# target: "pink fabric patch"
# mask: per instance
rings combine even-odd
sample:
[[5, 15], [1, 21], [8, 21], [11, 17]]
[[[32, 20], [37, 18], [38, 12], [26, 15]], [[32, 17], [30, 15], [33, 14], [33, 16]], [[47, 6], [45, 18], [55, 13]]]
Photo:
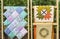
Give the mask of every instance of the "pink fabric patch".
[[20, 32], [21, 32], [23, 36], [27, 33], [27, 31], [24, 27]]
[[11, 22], [13, 21], [13, 19], [10, 15], [7, 19]]
[[15, 11], [14, 11], [11, 16], [13, 17], [11, 18], [16, 18], [19, 14]]

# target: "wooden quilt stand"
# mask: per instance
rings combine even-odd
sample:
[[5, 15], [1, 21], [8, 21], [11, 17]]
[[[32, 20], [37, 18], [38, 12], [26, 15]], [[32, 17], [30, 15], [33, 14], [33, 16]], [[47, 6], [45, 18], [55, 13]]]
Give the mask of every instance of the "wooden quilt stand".
[[[32, 5], [32, 0], [30, 0], [30, 4], [31, 4], [30, 8], [31, 8], [31, 39], [33, 39], [33, 38], [36, 39], [36, 24], [41, 24], [41, 23], [37, 23], [35, 22], [33, 24], [32, 17], [33, 15], [32, 15], [33, 13], [32, 13], [32, 9], [33, 7], [32, 7], [33, 5]], [[57, 30], [56, 31], [57, 34], [56, 34], [56, 39], [59, 39], [59, 7], [58, 7], [59, 0], [56, 0], [56, 6], [54, 6], [56, 8], [56, 23], [53, 22], [52, 24], [57, 26], [57, 28], [56, 28]], [[52, 28], [52, 37], [51, 38], [54, 39], [54, 29]], [[33, 31], [33, 25], [34, 25], [34, 31]], [[33, 32], [34, 32], [34, 35], [33, 35]], [[35, 20], [34, 20], [35, 21]], [[43, 24], [44, 24], [44, 23]], [[53, 26], [52, 27], [53, 27]]]
[[[34, 26], [34, 39], [36, 39], [36, 35], [37, 37], [36, 32], [37, 30], [35, 29], [38, 29], [36, 25], [43, 24], [45, 24], [45, 22], [34, 22], [36, 21], [35, 19], [33, 24]], [[52, 22], [46, 22], [47, 26], [48, 24], [49, 23], [51, 24], [52, 23], [52, 32], [51, 39], [54, 39], [54, 34], [53, 23]], [[55, 6], [54, 8], [56, 8]], [[43, 27], [43, 26], [42, 25], [42, 27]]]
[[[41, 23], [37, 23], [36, 21], [35, 23], [32, 24], [35, 25], [34, 27], [34, 39], [36, 39], [36, 29], [38, 29], [36, 28], [36, 24], [41, 24]], [[51, 36], [51, 39], [56, 39], [54, 38], [54, 29], [52, 28], [52, 36]], [[58, 18], [57, 18], [57, 23], [52, 23], [52, 25], [56, 25], [57, 24], [57, 27], [58, 27]], [[57, 28], [57, 36], [58, 36], [58, 28]], [[57, 7], [54, 8], [59, 9]], [[56, 16], [58, 16], [57, 14]], [[57, 12], [58, 13], [58, 12]], [[44, 24], [44, 23], [43, 23]], [[52, 27], [53, 27], [53, 26]]]

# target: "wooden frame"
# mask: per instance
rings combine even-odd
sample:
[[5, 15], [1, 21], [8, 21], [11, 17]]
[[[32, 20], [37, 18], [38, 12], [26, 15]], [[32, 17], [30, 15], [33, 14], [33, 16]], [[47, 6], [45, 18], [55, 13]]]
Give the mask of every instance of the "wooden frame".
[[[57, 14], [56, 12], [57, 17], [56, 15], [57, 20], [56, 18], [57, 22], [56, 23], [52, 23], [53, 25], [57, 25], [57, 32], [56, 30], [57, 34], [56, 38], [57, 37], [56, 39], [59, 39], [59, 5], [58, 7], [59, 0], [56, 0], [56, 4], [55, 8], [57, 8]], [[32, 36], [33, 32], [32, 34], [33, 29], [32, 31], [32, 25], [39, 24], [41, 23], [32, 23], [32, 8], [33, 8], [32, 5], [32, 0], [30, 0], [30, 8], [31, 10], [29, 11], [29, 0], [27, 0], [27, 3], [28, 7], [27, 5], [28, 9], [28, 19], [29, 17], [29, 13], [30, 11], [31, 13], [31, 39], [33, 39], [33, 34]], [[3, 0], [1, 0], [1, 24], [2, 28], [1, 26], [2, 32], [1, 30], [2, 34], [2, 39], [3, 39]], [[29, 39], [29, 18], [28, 20], [28, 39]]]
[[[4, 38], [3, 35], [4, 37], [3, 32], [3, 6], [4, 8], [3, 4], [3, 0], [1, 0], [1, 24], [2, 28], [1, 26], [2, 32], [2, 39], [4, 39]], [[28, 39], [29, 39], [29, 0], [27, 0], [27, 5], [28, 17]]]
[[[55, 8], [57, 9], [56, 14], [56, 20], [57, 22], [56, 23], [52, 23], [53, 25], [57, 25], [57, 31], [56, 29], [57, 35], [56, 36], [57, 38], [55, 39], [59, 39], [59, 3], [58, 5], [59, 1], [60, 0], [56, 0], [56, 4]], [[31, 3], [30, 7], [31, 11], [31, 39], [33, 39], [33, 33], [32, 33], [33, 31], [32, 28], [33, 30], [32, 26], [38, 24], [42, 24], [40, 23], [32, 23], [32, 7], [33, 9], [32, 4], [32, 0], [30, 0], [30, 5]], [[43, 22], [43, 24], [44, 24], [44, 23]]]

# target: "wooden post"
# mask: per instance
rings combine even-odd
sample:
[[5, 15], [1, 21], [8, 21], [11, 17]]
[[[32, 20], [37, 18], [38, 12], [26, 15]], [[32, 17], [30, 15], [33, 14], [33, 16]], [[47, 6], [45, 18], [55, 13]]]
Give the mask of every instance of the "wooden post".
[[28, 17], [28, 39], [30, 39], [29, 30], [29, 0], [27, 0], [27, 3], [28, 7], [27, 5]]
[[57, 19], [56, 17], [57, 21], [57, 33], [56, 37], [58, 38], [55, 39], [59, 39], [59, 3], [58, 5], [59, 1], [60, 0], [56, 0], [57, 11], [56, 15], [57, 13]]
[[33, 26], [32, 19], [32, 0], [30, 0], [30, 6], [31, 18], [31, 39], [33, 39], [33, 27], [32, 24]]
[[4, 39], [3, 36], [3, 0], [1, 0], [1, 20], [2, 32], [2, 39]]

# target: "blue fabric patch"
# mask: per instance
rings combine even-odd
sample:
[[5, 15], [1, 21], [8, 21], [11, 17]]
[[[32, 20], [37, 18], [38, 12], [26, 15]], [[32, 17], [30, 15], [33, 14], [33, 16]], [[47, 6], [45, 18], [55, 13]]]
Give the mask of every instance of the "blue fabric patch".
[[11, 31], [7, 28], [6, 28], [4, 32], [8, 35]]
[[4, 15], [7, 19], [9, 17], [11, 13], [7, 11], [4, 13]]
[[13, 30], [15, 26], [14, 27], [11, 23], [7, 28], [10, 28], [8, 29], [12, 31]]
[[14, 8], [8, 8], [10, 9], [6, 9], [8, 10], [4, 12], [4, 16], [7, 18], [15, 11]]
[[17, 8], [16, 10], [19, 14], [25, 9], [20, 8]]

